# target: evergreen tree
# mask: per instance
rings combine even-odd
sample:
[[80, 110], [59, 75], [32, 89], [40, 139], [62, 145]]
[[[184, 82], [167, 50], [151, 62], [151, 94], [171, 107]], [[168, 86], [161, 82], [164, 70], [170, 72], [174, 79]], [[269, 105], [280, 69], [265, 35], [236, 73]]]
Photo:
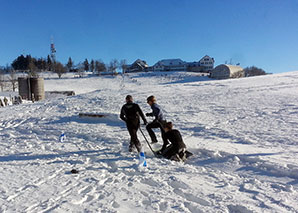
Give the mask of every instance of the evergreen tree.
[[47, 69], [50, 71], [52, 71], [52, 63], [53, 65], [51, 58], [49, 54], [47, 57]]
[[89, 71], [89, 63], [87, 59], [86, 58], [83, 64], [84, 64], [84, 69], [85, 71]]
[[95, 63], [93, 59], [92, 59], [90, 63], [90, 68], [91, 72], [94, 72], [95, 68]]
[[44, 60], [42, 58], [38, 58], [40, 59], [37, 59], [35, 65], [38, 69], [38, 70], [42, 71], [40, 70], [44, 70]]
[[68, 71], [71, 71], [73, 67], [73, 62], [70, 56], [68, 60], [66, 67], [67, 65]]
[[27, 59], [23, 56], [25, 55], [22, 55], [20, 56], [12, 62], [11, 66], [16, 70], [27, 70], [27, 65], [26, 61]]

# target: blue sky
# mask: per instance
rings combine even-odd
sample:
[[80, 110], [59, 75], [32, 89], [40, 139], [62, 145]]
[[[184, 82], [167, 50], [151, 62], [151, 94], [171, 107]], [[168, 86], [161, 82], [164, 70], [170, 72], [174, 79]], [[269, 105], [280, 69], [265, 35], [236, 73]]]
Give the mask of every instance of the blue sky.
[[75, 63], [81, 62], [85, 59], [101, 59], [106, 63], [115, 58], [120, 60], [125, 58], [129, 64], [139, 58], [147, 61], [150, 66], [162, 59], [177, 58], [187, 61], [197, 61], [204, 56], [208, 55], [215, 58], [215, 66], [226, 62], [240, 63], [242, 67], [255, 65], [271, 73], [277, 73], [298, 70], [298, 0], [211, 0], [206, 1], [196, 0], [85, 0], [50, 0], [0, 0], [1, 5], [0, 20], [0, 65], [10, 64], [17, 57], [21, 54], [30, 54], [34, 57], [46, 57], [50, 52], [50, 46], [51, 36], [53, 36], [57, 52], [55, 57], [64, 64], [71, 56]]

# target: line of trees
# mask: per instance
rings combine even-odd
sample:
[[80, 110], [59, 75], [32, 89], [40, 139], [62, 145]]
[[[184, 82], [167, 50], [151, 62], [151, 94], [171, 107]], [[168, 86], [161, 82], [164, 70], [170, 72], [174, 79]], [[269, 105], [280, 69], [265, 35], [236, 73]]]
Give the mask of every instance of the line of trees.
[[71, 57], [70, 57], [65, 65], [58, 61], [53, 61], [49, 55], [45, 58], [35, 58], [30, 55], [21, 55], [15, 59], [12, 63], [11, 68], [18, 71], [27, 72], [29, 76], [38, 76], [42, 72], [47, 71], [51, 71], [58, 74], [59, 79], [65, 72], [77, 72], [80, 76], [83, 75], [83, 72], [90, 71], [94, 73], [98, 73], [99, 74], [103, 72], [109, 72], [116, 73], [117, 69], [123, 69], [126, 65], [126, 60], [119, 61], [116, 59], [111, 60], [107, 65], [101, 60], [97, 60], [91, 59], [90, 64], [87, 58], [81, 63], [75, 64]]
[[266, 72], [262, 69], [255, 66], [252, 66], [244, 68], [244, 72], [246, 77], [257, 76], [262, 75], [266, 75]]
[[126, 60], [121, 60], [120, 62], [116, 59], [112, 59], [110, 63], [106, 64], [101, 60], [90, 60], [90, 64], [87, 58], [81, 63], [75, 64], [70, 56], [68, 61], [65, 65], [58, 61], [52, 60], [48, 54], [47, 58], [35, 58], [30, 55], [20, 55], [9, 65], [4, 66], [0, 66], [0, 87], [1, 91], [4, 91], [4, 88], [10, 87], [14, 92], [17, 87], [17, 73], [20, 72], [26, 73], [30, 77], [37, 77], [43, 72], [49, 71], [53, 72], [57, 74], [60, 79], [64, 73], [73, 72], [77, 73], [81, 78], [86, 71], [91, 71], [98, 74], [105, 72], [109, 72], [116, 73], [118, 68], [124, 68], [126, 65]]
[[62, 74], [66, 73], [67, 69], [66, 68], [62, 63], [58, 61], [53, 61], [48, 55], [47, 59], [41, 58], [37, 58], [31, 57], [31, 55], [21, 55], [15, 59], [12, 63], [11, 66], [13, 70], [26, 72], [30, 77], [38, 77], [40, 72], [48, 71], [52, 71], [58, 74], [59, 78], [61, 78]]

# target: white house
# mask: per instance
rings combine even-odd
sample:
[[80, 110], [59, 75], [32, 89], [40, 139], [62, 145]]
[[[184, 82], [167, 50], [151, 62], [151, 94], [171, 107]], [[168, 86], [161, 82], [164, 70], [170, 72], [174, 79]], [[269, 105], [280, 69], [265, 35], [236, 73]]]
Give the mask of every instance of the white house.
[[187, 65], [188, 64], [180, 59], [164, 59], [159, 61], [153, 66], [153, 70], [156, 71], [186, 71]]
[[213, 59], [215, 58], [211, 58], [211, 57], [207, 55], [205, 56], [201, 59], [199, 61], [199, 66], [203, 67], [203, 70], [209, 72], [207, 71], [211, 71], [213, 69], [215, 60]]

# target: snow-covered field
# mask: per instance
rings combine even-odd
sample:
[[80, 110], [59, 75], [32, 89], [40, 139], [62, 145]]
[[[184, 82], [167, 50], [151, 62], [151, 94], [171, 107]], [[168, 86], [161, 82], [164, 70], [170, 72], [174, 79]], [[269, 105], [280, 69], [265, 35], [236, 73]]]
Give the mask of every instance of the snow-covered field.
[[[113, 77], [108, 76], [79, 78], [45, 78], [45, 91], [64, 90], [74, 90], [77, 95], [69, 97], [59, 96], [42, 101], [0, 108], [0, 212], [196, 212], [298, 212], [298, 72], [285, 73], [258, 77], [217, 81], [187, 73], [139, 73]], [[137, 154], [127, 153], [129, 136], [124, 123], [118, 119], [121, 107], [127, 94], [131, 94], [145, 113], [151, 111], [146, 102], [147, 95], [155, 95], [159, 105], [163, 108], [167, 120], [172, 121], [181, 132], [188, 149], [195, 154], [184, 164], [156, 158], [151, 153], [140, 133], [139, 138], [143, 143], [147, 157], [147, 167], [138, 167]], [[99, 113], [106, 115], [105, 119], [79, 118], [80, 112]], [[59, 135], [64, 132], [67, 139], [63, 142], [59, 142]], [[69, 173], [72, 168], [79, 170], [78, 174]], [[143, 125], [142, 130], [148, 136]]]

